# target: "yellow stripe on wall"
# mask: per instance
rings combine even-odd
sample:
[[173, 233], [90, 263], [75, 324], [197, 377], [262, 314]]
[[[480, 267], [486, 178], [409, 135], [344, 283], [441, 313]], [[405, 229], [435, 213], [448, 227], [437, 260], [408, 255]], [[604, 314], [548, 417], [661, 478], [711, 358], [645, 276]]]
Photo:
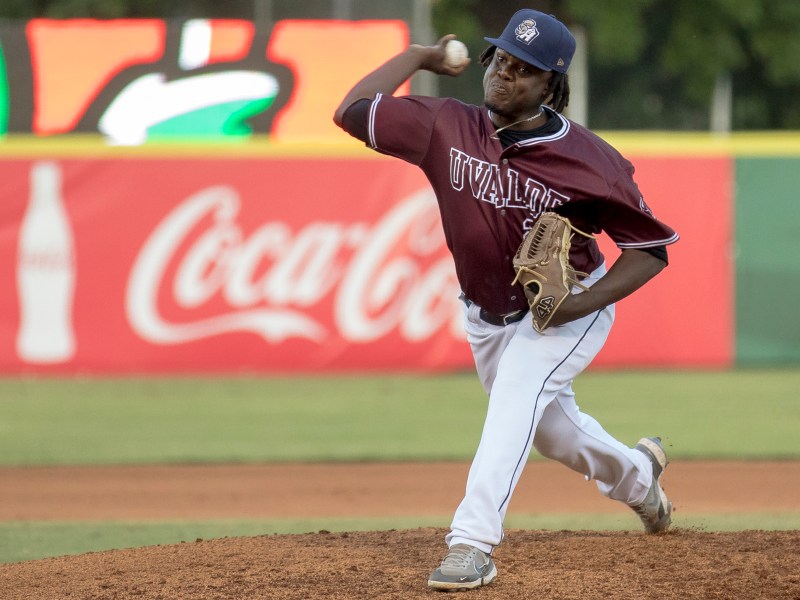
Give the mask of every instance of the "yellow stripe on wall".
[[[29, 135], [8, 135], [0, 138], [0, 159], [49, 157], [62, 158], [168, 157], [254, 158], [328, 157], [385, 158], [343, 133], [341, 141], [330, 138], [300, 142], [272, 142], [266, 137], [255, 137], [244, 140], [222, 141], [179, 140], [151, 142], [141, 146], [109, 146], [100, 135], [76, 134], [48, 137], [40, 137]], [[670, 156], [676, 155], [721, 156], [800, 156], [800, 132], [743, 132], [726, 135], [696, 132], [644, 132], [602, 131], [597, 133], [625, 155]]]
[[107, 144], [101, 136], [89, 134], [73, 134], [46, 138], [29, 135], [9, 136], [0, 139], [0, 159], [26, 159], [43, 157], [62, 158], [118, 158], [122, 157], [139, 158], [212, 158], [217, 159], [314, 157], [318, 158], [333, 157], [368, 157], [381, 156], [343, 133], [341, 141], [315, 140], [299, 143], [273, 143], [266, 137], [232, 141], [199, 141], [183, 139], [179, 140], [151, 142], [140, 146], [114, 146]]
[[800, 132], [748, 132], [732, 133], [727, 135], [698, 132], [599, 132], [599, 135], [625, 154], [648, 155], [729, 155], [738, 156], [800, 156]]

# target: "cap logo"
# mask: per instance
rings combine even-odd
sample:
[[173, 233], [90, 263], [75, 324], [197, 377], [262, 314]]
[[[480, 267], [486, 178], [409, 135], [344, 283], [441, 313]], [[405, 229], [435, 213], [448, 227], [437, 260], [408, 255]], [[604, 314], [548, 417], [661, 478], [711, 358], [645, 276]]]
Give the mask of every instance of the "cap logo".
[[525, 19], [516, 27], [515, 32], [516, 38], [520, 41], [528, 45], [539, 35], [539, 31], [536, 27], [536, 22], [531, 19]]
[[565, 65], [565, 63], [563, 59], [561, 58], [559, 58], [556, 64], [556, 65], [561, 67]]

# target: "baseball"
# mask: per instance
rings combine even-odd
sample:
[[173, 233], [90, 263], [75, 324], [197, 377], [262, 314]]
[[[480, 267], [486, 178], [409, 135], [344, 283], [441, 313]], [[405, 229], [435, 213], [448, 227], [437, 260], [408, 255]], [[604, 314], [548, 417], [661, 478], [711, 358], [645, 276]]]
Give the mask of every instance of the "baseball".
[[458, 67], [462, 65], [468, 57], [468, 49], [464, 43], [456, 39], [453, 39], [448, 41], [445, 47], [445, 63], [450, 67]]

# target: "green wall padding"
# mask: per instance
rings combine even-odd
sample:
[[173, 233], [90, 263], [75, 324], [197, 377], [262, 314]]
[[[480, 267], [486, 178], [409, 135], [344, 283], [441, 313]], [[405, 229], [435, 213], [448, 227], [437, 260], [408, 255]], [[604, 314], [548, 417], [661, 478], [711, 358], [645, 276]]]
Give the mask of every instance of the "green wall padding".
[[736, 158], [735, 231], [736, 328], [736, 362], [742, 366], [800, 362], [800, 157], [774, 158], [740, 158]]
[[8, 130], [9, 98], [9, 92], [6, 71], [6, 63], [2, 45], [0, 42], [0, 135], [5, 134]]

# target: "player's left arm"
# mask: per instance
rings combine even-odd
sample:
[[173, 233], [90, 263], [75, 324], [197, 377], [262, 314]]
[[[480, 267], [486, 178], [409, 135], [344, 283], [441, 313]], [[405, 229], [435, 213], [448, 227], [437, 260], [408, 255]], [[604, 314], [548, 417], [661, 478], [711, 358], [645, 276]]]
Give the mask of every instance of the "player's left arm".
[[[664, 269], [668, 265], [667, 246], [677, 241], [679, 237], [671, 228], [657, 220], [645, 202], [633, 178], [634, 167], [625, 161], [625, 176], [619, 178], [606, 199], [598, 203], [594, 217], [597, 225], [609, 235], [621, 251], [620, 255], [605, 275], [590, 287], [589, 291], [567, 296], [549, 323], [556, 326], [581, 318], [618, 301], [635, 292]], [[568, 210], [572, 205], [568, 204], [563, 209]]]
[[647, 251], [636, 249], [624, 249], [619, 257], [604, 276], [591, 286], [588, 292], [568, 295], [564, 300], [550, 322], [550, 326], [558, 326], [586, 316], [626, 297], [640, 288], [659, 273], [668, 263]]

